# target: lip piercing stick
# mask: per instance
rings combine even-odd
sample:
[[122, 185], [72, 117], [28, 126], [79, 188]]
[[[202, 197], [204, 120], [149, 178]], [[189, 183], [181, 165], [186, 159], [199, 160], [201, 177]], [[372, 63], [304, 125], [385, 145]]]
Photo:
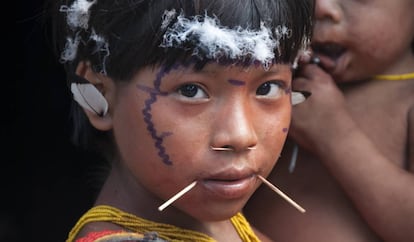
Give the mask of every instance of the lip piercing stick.
[[164, 203], [160, 206], [158, 208], [159, 211], [161, 211], [163, 210], [172, 203], [179, 198], [189, 191], [196, 185], [197, 181], [194, 181], [179, 192]]
[[256, 176], [265, 183], [271, 189], [283, 198], [288, 202], [302, 213], [304, 213], [307, 211], [299, 205], [286, 195], [280, 190], [268, 181], [263, 177], [259, 175]]

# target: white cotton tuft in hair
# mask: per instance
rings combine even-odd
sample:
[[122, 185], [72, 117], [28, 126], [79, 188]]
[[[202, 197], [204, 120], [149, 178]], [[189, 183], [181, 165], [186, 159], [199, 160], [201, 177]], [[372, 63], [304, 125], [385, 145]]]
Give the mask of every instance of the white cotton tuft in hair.
[[95, 48], [93, 52], [93, 54], [97, 53], [98, 52], [103, 52], [104, 54], [101, 73], [105, 75], [107, 75], [106, 68], [106, 60], [109, 55], [110, 55], [109, 44], [105, 39], [105, 38], [97, 34], [93, 28], [92, 29], [92, 33], [90, 37], [95, 43]]
[[63, 51], [61, 54], [61, 61], [63, 62], [75, 60], [79, 43], [79, 37], [77, 36], [73, 39], [69, 37], [67, 38], [65, 46]]
[[[274, 59], [274, 52], [279, 46], [279, 40], [290, 33], [286, 27], [280, 27], [275, 30], [276, 37], [272, 37], [272, 31], [262, 23], [259, 31], [251, 30], [238, 27], [231, 29], [220, 25], [217, 19], [207, 16], [197, 16], [192, 19], [185, 18], [183, 15], [178, 15], [176, 23], [166, 31], [161, 47], [174, 47], [179, 48], [184, 46], [184, 44], [190, 42], [196, 45], [192, 54], [197, 55], [202, 51], [207, 58], [216, 59], [223, 57], [233, 59], [241, 59], [249, 57], [260, 62], [265, 66], [269, 66]], [[165, 19], [168, 17], [162, 17]]]
[[74, 100], [82, 107], [101, 116], [107, 115], [108, 107], [108, 103], [104, 97], [97, 89], [94, 85], [87, 83], [71, 83], [71, 91], [73, 95]]
[[170, 10], [165, 10], [163, 16], [162, 15], [162, 20], [161, 29], [165, 29], [171, 22], [174, 16], [175, 18], [176, 14], [176, 10], [174, 9]]
[[294, 60], [292, 66], [293, 69], [297, 69], [299, 64], [299, 60], [302, 59], [310, 59], [312, 54], [310, 50], [307, 49], [308, 44], [307, 41], [303, 41], [306, 42], [302, 45], [302, 49], [299, 50], [297, 55]]
[[96, 3], [97, 0], [90, 1], [86, 0], [76, 0], [70, 7], [63, 5], [65, 6], [61, 6], [60, 11], [63, 12], [67, 12], [67, 22], [70, 27], [75, 28], [79, 27], [85, 29], [89, 28], [88, 27], [89, 17], [89, 10], [92, 5]]
[[[89, 10], [92, 5], [96, 3], [97, 0], [90, 1], [86, 0], [76, 0], [69, 8], [67, 5], [63, 5], [59, 8], [61, 12], [66, 12], [67, 16], [66, 15], [66, 20], [68, 25], [72, 30], [76, 30], [78, 28], [84, 29], [88, 29], [90, 11]], [[68, 37], [65, 45], [63, 52], [61, 54], [61, 62], [71, 61], [75, 59], [77, 54], [78, 47], [80, 42], [79, 32], [78, 30], [74, 38], [75, 39]]]

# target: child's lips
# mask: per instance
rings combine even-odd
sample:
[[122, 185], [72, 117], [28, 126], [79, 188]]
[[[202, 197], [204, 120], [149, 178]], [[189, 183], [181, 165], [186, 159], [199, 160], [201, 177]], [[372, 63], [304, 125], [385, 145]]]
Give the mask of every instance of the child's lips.
[[332, 43], [316, 43], [312, 45], [312, 48], [315, 53], [316, 53], [327, 56], [333, 59], [337, 59], [338, 58], [344, 53], [346, 49], [342, 46], [338, 44]]
[[336, 64], [337, 64], [335, 60], [333, 60], [330, 58], [326, 56], [317, 54], [318, 59], [319, 57], [320, 63], [319, 65], [325, 70], [329, 72], [333, 72], [335, 70]]
[[202, 185], [211, 192], [216, 195], [222, 198], [229, 199], [239, 198], [244, 196], [253, 189], [256, 182], [255, 176], [253, 173], [248, 175], [233, 176], [231, 175], [227, 176], [211, 177], [203, 179]]
[[324, 42], [326, 43], [317, 43], [312, 45], [313, 52], [320, 58], [322, 67], [327, 70], [331, 70], [335, 69], [336, 66], [338, 61], [341, 57], [346, 51], [346, 48], [338, 44], [332, 43], [328, 43]]

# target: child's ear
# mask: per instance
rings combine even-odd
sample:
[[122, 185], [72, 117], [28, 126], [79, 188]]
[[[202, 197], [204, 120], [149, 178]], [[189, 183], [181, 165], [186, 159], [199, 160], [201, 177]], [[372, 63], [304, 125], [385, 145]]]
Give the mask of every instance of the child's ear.
[[112, 79], [109, 78], [101, 74], [94, 72], [89, 63], [81, 61], [76, 68], [76, 74], [83, 82], [71, 84], [71, 91], [75, 100], [84, 110], [90, 122], [96, 129], [104, 131], [110, 130], [112, 127], [112, 118], [109, 112], [109, 104], [106, 97], [112, 92], [114, 87]]

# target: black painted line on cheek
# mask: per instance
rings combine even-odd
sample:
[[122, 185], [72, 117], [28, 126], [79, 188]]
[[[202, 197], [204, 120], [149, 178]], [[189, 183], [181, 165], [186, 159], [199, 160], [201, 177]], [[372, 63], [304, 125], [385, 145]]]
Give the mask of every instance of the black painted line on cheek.
[[140, 85], [137, 85], [137, 88], [146, 92], [151, 96], [145, 101], [145, 106], [142, 112], [144, 116], [144, 121], [147, 125], [147, 129], [150, 133], [155, 142], [155, 146], [158, 150], [158, 155], [162, 160], [164, 164], [168, 165], [172, 165], [174, 163], [170, 159], [169, 155], [167, 154], [164, 145], [163, 147], [163, 142], [164, 138], [173, 134], [172, 132], [164, 132], [160, 134], [162, 135], [157, 135], [157, 131], [152, 120], [151, 107], [157, 100], [157, 96], [165, 96], [168, 94], [160, 91], [160, 87], [162, 78], [173, 68], [169, 69], [161, 68], [159, 72], [158, 72], [154, 81], [154, 88], [152, 88]]

